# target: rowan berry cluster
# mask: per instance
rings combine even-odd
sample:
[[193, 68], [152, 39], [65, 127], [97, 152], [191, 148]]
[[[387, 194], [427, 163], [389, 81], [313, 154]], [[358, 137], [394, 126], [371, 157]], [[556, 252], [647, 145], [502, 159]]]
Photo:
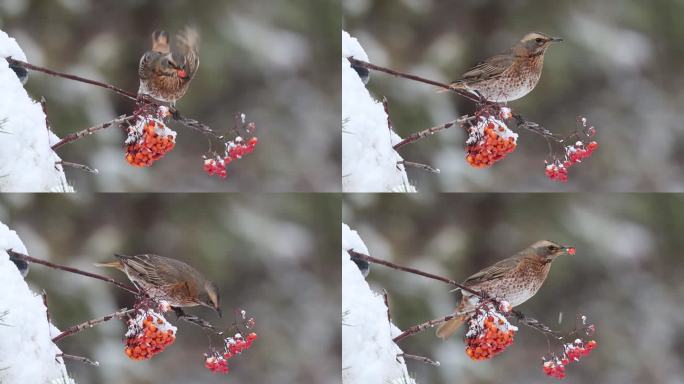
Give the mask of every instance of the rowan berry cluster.
[[227, 364], [228, 360], [240, 354], [251, 347], [252, 343], [257, 339], [257, 334], [253, 332], [250, 332], [245, 339], [240, 333], [235, 334], [235, 336], [224, 339], [225, 347], [223, 352], [214, 351], [210, 354], [205, 354], [206, 359], [205, 362], [205, 367], [214, 373], [218, 373], [227, 374], [229, 371]]
[[258, 137], [252, 137], [246, 141], [241, 137], [239, 135], [237, 138], [226, 143], [225, 153], [221, 156], [217, 154], [210, 158], [205, 157], [204, 164], [204, 171], [211, 176], [215, 175], [221, 178], [227, 178], [227, 166], [232, 162], [240, 159], [246, 155], [252, 153], [258, 143]]
[[580, 124], [583, 131], [575, 133], [574, 137], [580, 137], [580, 140], [576, 141], [574, 145], [564, 146], [565, 153], [563, 159], [556, 158], [550, 162], [548, 161], [545, 162], [545, 172], [547, 177], [553, 181], [564, 182], [568, 182], [568, 168], [577, 164], [590, 157], [599, 146], [598, 142], [592, 139], [596, 134], [596, 129], [592, 126], [588, 126], [586, 118], [580, 118]]
[[466, 349], [466, 353], [472, 360], [487, 360], [502, 352], [513, 343], [515, 334], [518, 328], [510, 324], [502, 312], [510, 311], [510, 304], [502, 302], [498, 311], [493, 303], [486, 303], [480, 306], [473, 315], [469, 318], [467, 323], [468, 329], [465, 336]]
[[167, 322], [163, 315], [151, 309], [145, 310], [140, 309], [128, 322], [128, 329], [125, 335], [126, 343], [125, 353], [132, 359], [137, 360], [142, 360], [149, 359], [161, 352], [175, 341], [175, 335], [177, 328]]
[[543, 370], [546, 375], [559, 379], [563, 379], [566, 375], [565, 370], [566, 366], [571, 363], [579, 361], [583, 357], [587, 356], [597, 345], [597, 341], [591, 340], [585, 343], [581, 339], [577, 339], [572, 343], [567, 343], [563, 345], [564, 351], [560, 356], [555, 355], [555, 354], [548, 358], [544, 358], [543, 363]]
[[155, 162], [160, 159], [167, 153], [171, 151], [175, 146], [176, 132], [167, 127], [164, 123], [162, 114], [169, 112], [165, 107], [160, 107], [157, 116], [140, 114], [137, 118], [136, 122], [128, 127], [128, 134], [124, 144], [126, 149], [126, 159], [129, 164], [138, 167], [149, 167]]
[[518, 135], [510, 130], [504, 121], [512, 116], [510, 109], [503, 107], [494, 111], [494, 113], [487, 111], [482, 111], [476, 115], [476, 123], [468, 123], [468, 137], [466, 141], [467, 161], [472, 167], [479, 168], [486, 168], [503, 159], [516, 148]]
[[[568, 365], [579, 360], [584, 357], [589, 355], [598, 345], [594, 339], [586, 341], [578, 338], [571, 343], [564, 343], [562, 347], [563, 351], [560, 353], [552, 353], [543, 358], [543, 370], [546, 375], [559, 379], [563, 379], [566, 375], [565, 370]], [[581, 331], [589, 337], [593, 336], [596, 327], [592, 324], [586, 324], [586, 316], [582, 316], [577, 319], [581, 321]], [[578, 333], [576, 330], [570, 334]]]

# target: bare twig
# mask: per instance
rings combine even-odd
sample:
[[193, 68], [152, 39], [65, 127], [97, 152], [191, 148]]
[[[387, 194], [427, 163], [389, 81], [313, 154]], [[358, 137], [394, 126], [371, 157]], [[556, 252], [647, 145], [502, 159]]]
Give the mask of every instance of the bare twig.
[[428, 172], [438, 174], [442, 172], [438, 169], [428, 165], [420, 163], [402, 160], [397, 162], [397, 165], [402, 165], [406, 167], [412, 167], [422, 169]]
[[418, 275], [443, 282], [454, 286], [472, 294], [481, 297], [483, 296], [483, 292], [476, 291], [453, 280], [444, 277], [408, 267], [401, 266], [397, 264], [357, 252], [353, 250], [347, 250], [348, 254], [354, 257], [371, 263], [383, 265], [394, 269]]
[[51, 316], [49, 311], [48, 304], [47, 294], [45, 290], [43, 290], [41, 294], [44, 306], [45, 306], [46, 310], [46, 315], [48, 323], [51, 323]]
[[433, 127], [417, 132], [408, 136], [398, 143], [393, 146], [396, 151], [404, 146], [433, 135], [439, 132], [450, 128], [456, 125], [460, 125], [466, 121], [475, 118], [470, 116], [463, 116], [460, 118], [452, 121]]
[[182, 116], [177, 110], [173, 115], [174, 120], [178, 122], [186, 127], [201, 133], [207, 135], [211, 136], [217, 139], [221, 139], [223, 136], [216, 133], [208, 126], [194, 119], [189, 118]]
[[118, 125], [123, 123], [129, 121], [135, 117], [131, 115], [121, 115], [115, 119], [105, 123], [95, 126], [76, 132], [70, 134], [61, 139], [61, 140], [52, 146], [52, 150], [56, 150], [67, 144], [75, 141], [92, 134], [96, 132], [107, 128], [114, 125]]
[[401, 72], [384, 67], [376, 65], [350, 57], [348, 59], [351, 64], [361, 67], [386, 73], [398, 77], [420, 82], [438, 87], [455, 93], [472, 101], [479, 103], [484, 102], [479, 97], [466, 91], [452, 88], [447, 84], [442, 83], [417, 76]]
[[429, 328], [432, 328], [457, 317], [464, 315], [466, 313], [456, 313], [455, 313], [442, 317], [430, 320], [424, 322], [407, 328], [399, 335], [393, 338], [393, 341], [396, 343], [408, 337], [421, 332]]
[[193, 315], [189, 315], [184, 312], [181, 308], [177, 307], [173, 307], [174, 311], [179, 319], [199, 326], [206, 329], [210, 330], [218, 335], [222, 335], [224, 332], [217, 328], [210, 323], [203, 319], [197, 316]]
[[389, 300], [388, 292], [384, 289], [383, 290], [383, 295], [384, 303], [387, 309], [387, 319], [390, 324], [391, 322], [391, 314]]
[[426, 357], [402, 353], [403, 354], [398, 354], [397, 357], [401, 357], [405, 359], [409, 359], [418, 361], [434, 366], [440, 366], [440, 364], [438, 361], [434, 361]]
[[69, 167], [81, 170], [88, 173], [95, 174], [99, 174], [99, 170], [91, 168], [91, 167], [81, 164], [70, 162], [62, 161], [58, 161], [54, 163], [56, 164], [54, 165], [61, 165], [64, 167]]
[[76, 325], [70, 327], [66, 329], [61, 333], [51, 340], [55, 343], [65, 338], [73, 335], [86, 329], [91, 328], [96, 325], [110, 320], [114, 318], [122, 319], [129, 314], [134, 312], [138, 309], [131, 309], [123, 308], [115, 312], [96, 319], [92, 319]]
[[12, 65], [13, 65], [25, 68], [26, 69], [42, 72], [54, 76], [76, 81], [93, 85], [111, 90], [119, 94], [132, 100], [137, 100], [137, 95], [133, 93], [124, 90], [113, 85], [73, 75], [63, 73], [35, 65], [9, 57], [5, 59]]
[[64, 359], [69, 359], [81, 362], [82, 363], [94, 366], [99, 366], [100, 364], [99, 362], [90, 360], [90, 359], [83, 357], [61, 353], [56, 355], [56, 357], [60, 357]]
[[137, 295], [139, 292], [134, 288], [126, 285], [108, 277], [85, 271], [75, 268], [65, 266], [53, 263], [16, 252], [10, 249], [6, 251], [11, 257], [30, 262], [47, 266], [51, 268], [65, 271], [93, 278], [108, 282], [124, 290]]
[[51, 130], [49, 121], [48, 117], [47, 104], [46, 99], [43, 97], [42, 96], [40, 102], [42, 109], [42, 110], [45, 116], [45, 122], [47, 131], [50, 132]]

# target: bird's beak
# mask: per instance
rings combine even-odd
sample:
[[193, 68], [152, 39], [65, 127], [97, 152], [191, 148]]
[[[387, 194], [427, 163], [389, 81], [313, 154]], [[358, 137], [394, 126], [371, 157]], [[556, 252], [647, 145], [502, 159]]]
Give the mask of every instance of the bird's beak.
[[563, 38], [558, 37], [554, 37], [550, 39], [550, 42], [556, 43], [561, 42], [565, 41], [564, 40]]

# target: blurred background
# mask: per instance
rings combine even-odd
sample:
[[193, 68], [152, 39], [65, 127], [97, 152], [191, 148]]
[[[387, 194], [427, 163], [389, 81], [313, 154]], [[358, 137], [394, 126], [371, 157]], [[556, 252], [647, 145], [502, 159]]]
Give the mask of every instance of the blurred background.
[[[175, 150], [148, 169], [133, 168], [123, 159], [123, 131], [112, 128], [62, 148], [57, 152], [64, 160], [88, 165], [102, 171], [98, 176], [67, 168], [67, 177], [78, 191], [270, 191], [340, 191], [340, 137], [333, 128], [339, 124], [340, 109], [339, 52], [340, 5], [338, 1], [302, 0], [279, 1], [219, 0], [211, 1], [167, 0], [3, 0], [0, 4], [0, 28], [16, 39], [31, 63], [105, 82], [136, 92], [138, 88], [137, 68], [140, 57], [150, 48], [152, 31], [165, 28], [173, 34], [187, 24], [195, 25], [201, 33], [200, 68], [184, 98], [177, 103], [182, 114], [202, 121], [221, 133], [232, 128], [234, 113], [242, 112], [256, 124], [260, 143], [255, 153], [230, 166], [228, 180], [210, 177], [202, 171], [202, 157], [208, 149], [207, 138], [173, 122], [170, 126], [179, 133]], [[36, 101], [45, 96], [53, 131], [60, 136], [108, 121], [119, 115], [132, 112], [133, 104], [124, 98], [101, 88], [32, 72], [25, 87]]]
[[[443, 82], [455, 80], [479, 61], [508, 49], [528, 32], [538, 31], [565, 38], [564, 42], [548, 50], [540, 83], [532, 93], [510, 104], [514, 111], [562, 136], [576, 130], [576, 116], [584, 115], [598, 130], [597, 140], [602, 146], [587, 163], [571, 168], [569, 184], [551, 183], [544, 175], [544, 162], [548, 152], [546, 140], [529, 132], [522, 132], [517, 150], [504, 161], [487, 170], [472, 169], [464, 159], [464, 137], [460, 129], [451, 129], [400, 150], [406, 160], [429, 164], [442, 170], [440, 176], [409, 168], [409, 176], [421, 191], [679, 191], [683, 189], [684, 136], [681, 119], [681, 106], [684, 102], [684, 73], [680, 70], [684, 64], [684, 25], [678, 19], [684, 11], [684, 1], [626, 1], [561, 0], [557, 1], [525, 0], [442, 1], [432, 0], [343, 0], [343, 28], [359, 39], [373, 63]], [[373, 72], [367, 88], [379, 99], [388, 97], [394, 129], [402, 136], [449, 121], [473, 110], [473, 104], [456, 95], [436, 93], [434, 87]]]
[[[684, 197], [672, 195], [541, 194], [537, 195], [437, 195], [424, 193], [418, 196], [347, 195], [343, 208], [343, 221], [359, 233], [373, 256], [461, 281], [481, 269], [510, 256], [543, 238], [578, 248], [576, 255], [556, 259], [546, 281], [536, 296], [516, 308], [556, 329], [568, 331], [573, 328], [576, 314], [584, 314], [595, 324], [598, 347], [591, 355], [567, 368], [566, 383], [681, 383], [684, 376], [684, 319], [681, 304], [684, 300], [684, 261], [682, 257], [684, 222]], [[438, 340], [430, 330], [402, 341], [400, 345], [404, 352], [439, 360], [442, 366], [436, 367], [408, 360], [409, 371], [418, 383], [547, 383], [556, 380], [543, 375], [541, 358], [548, 350], [545, 336], [521, 325], [514, 344], [504, 353], [487, 362], [474, 362], [467, 357], [461, 333], [446, 341]], [[451, 313], [456, 305], [456, 295], [443, 283], [372, 264], [368, 280], [375, 291], [387, 290], [393, 320], [401, 329]], [[558, 324], [560, 312], [564, 322]]]
[[[199, 195], [188, 198], [182, 195], [100, 195], [91, 198], [81, 194], [81, 198], [28, 195], [5, 195], [0, 197], [0, 220], [18, 233], [32, 256], [127, 281], [124, 274], [115, 270], [95, 267], [92, 263], [112, 260], [115, 252], [127, 254], [155, 253], [185, 261], [198, 269], [220, 286], [224, 316], [221, 320], [208, 308], [187, 308], [186, 313], [198, 315], [216, 325], [228, 326], [234, 321], [233, 310], [242, 309], [255, 318], [259, 339], [241, 357], [229, 360], [229, 376], [214, 375], [204, 368], [204, 353], [209, 351], [209, 345], [221, 346], [219, 338], [192, 324], [176, 320], [172, 313], [166, 319], [179, 328], [175, 344], [149, 361], [132, 361], [123, 353], [125, 325], [122, 321], [112, 320], [58, 342], [64, 353], [86, 357], [100, 362], [100, 367], [94, 367], [70, 360], [66, 361], [70, 373], [78, 383], [112, 383], [149, 384], [242, 382], [250, 383], [338, 383], [340, 371], [340, 265], [335, 257], [340, 247], [340, 201], [338, 196], [312, 195], [251, 196], [239, 195]], [[35, 292], [47, 291], [49, 308], [54, 324], [60, 329], [134, 305], [132, 295], [104, 282], [33, 264], [26, 279]]]

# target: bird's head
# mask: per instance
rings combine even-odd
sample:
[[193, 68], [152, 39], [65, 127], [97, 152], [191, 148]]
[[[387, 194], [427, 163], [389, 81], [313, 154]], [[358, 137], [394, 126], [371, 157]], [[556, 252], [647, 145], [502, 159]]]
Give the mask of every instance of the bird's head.
[[220, 307], [220, 299], [219, 288], [214, 282], [210, 281], [206, 281], [204, 284], [204, 289], [199, 296], [199, 301], [201, 305], [208, 307], [214, 310], [218, 313], [219, 317], [222, 317], [222, 313]]
[[190, 78], [190, 74], [185, 56], [177, 53], [168, 53], [162, 62], [162, 66], [166, 75], [170, 76], [174, 76], [179, 78], [183, 80], [187, 80]]
[[543, 53], [551, 44], [564, 41], [563, 39], [549, 36], [545, 34], [537, 32], [532, 32], [525, 35], [516, 46], [514, 49], [517, 56], [518, 55], [535, 56]]
[[575, 255], [575, 248], [560, 245], [551, 241], [546, 240], [542, 240], [535, 243], [528, 248], [528, 253], [529, 255], [537, 258], [543, 262], [546, 263], [553, 261], [557, 257], [563, 255]]

